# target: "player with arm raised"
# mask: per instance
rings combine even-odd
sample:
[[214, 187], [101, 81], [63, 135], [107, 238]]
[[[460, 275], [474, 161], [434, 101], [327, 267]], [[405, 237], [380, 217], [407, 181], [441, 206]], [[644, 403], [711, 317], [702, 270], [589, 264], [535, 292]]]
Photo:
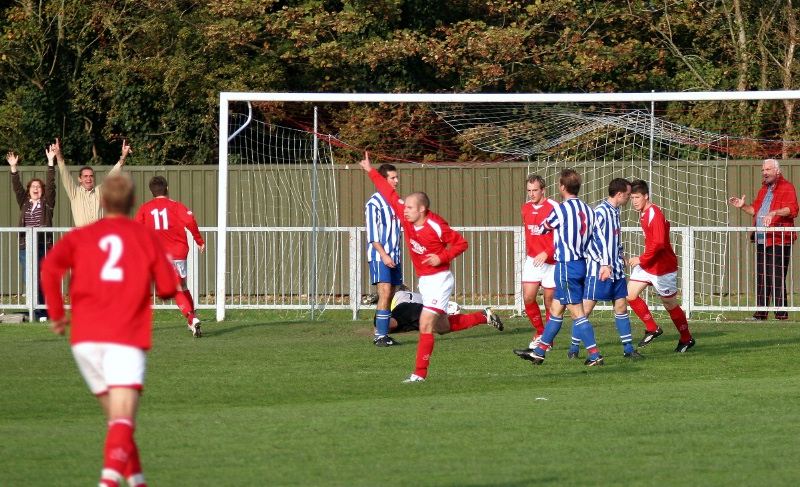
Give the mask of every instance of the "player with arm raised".
[[515, 351], [518, 356], [527, 360], [531, 360], [534, 365], [542, 365], [546, 352], [562, 326], [564, 309], [568, 310], [573, 320], [572, 335], [580, 337], [590, 354], [584, 365], [591, 366], [603, 365], [603, 359], [597, 347], [593, 328], [584, 312], [583, 305], [584, 288], [587, 270], [586, 264], [587, 250], [594, 226], [594, 213], [591, 208], [578, 198], [581, 182], [581, 176], [572, 169], [563, 169], [559, 179], [559, 190], [564, 201], [555, 207], [542, 225], [536, 229], [541, 232], [554, 231], [555, 263], [555, 299], [552, 304], [550, 318], [546, 325], [540, 342], [531, 352]]
[[[405, 200], [401, 199], [389, 182], [371, 167], [368, 152], [359, 164], [368, 174], [380, 193], [393, 207], [397, 214], [403, 213], [402, 225], [405, 238], [414, 268], [419, 278], [418, 288], [423, 297], [423, 310], [420, 317], [420, 338], [418, 343], [415, 372], [403, 382], [420, 382], [425, 380], [434, 344], [433, 332], [442, 333], [451, 329], [445, 313], [454, 285], [454, 279], [450, 269], [450, 262], [468, 248], [468, 243], [458, 232], [454, 231], [444, 219], [430, 210], [430, 202], [428, 196], [421, 192], [411, 193]], [[488, 320], [500, 331], [503, 327], [499, 319], [491, 310], [487, 309]]]
[[[392, 207], [380, 193], [376, 192], [370, 197], [365, 206], [365, 215], [367, 234], [367, 258], [370, 271], [370, 279], [373, 285], [377, 285], [378, 299], [376, 306], [374, 344], [381, 347], [392, 346], [396, 344], [393, 339], [389, 336], [390, 304], [397, 287], [402, 283], [403, 277], [401, 261], [402, 254], [400, 246], [401, 234], [401, 226], [399, 218]], [[399, 182], [397, 168], [390, 164], [382, 164], [377, 170], [395, 190]]]
[[670, 226], [659, 207], [650, 202], [649, 187], [645, 181], [637, 180], [632, 183], [631, 200], [633, 207], [640, 212], [640, 220], [645, 240], [645, 252], [640, 256], [630, 258], [629, 264], [632, 268], [628, 285], [628, 294], [627, 299], [631, 308], [644, 323], [646, 328], [645, 335], [637, 346], [642, 349], [664, 332], [655, 322], [645, 301], [638, 296], [651, 284], [655, 289], [680, 335], [679, 343], [675, 351], [683, 354], [695, 345], [695, 340], [690, 333], [687, 318], [677, 301], [677, 258], [672, 247], [669, 236]]
[[[70, 343], [76, 363], [90, 390], [97, 398], [105, 413], [108, 425], [100, 487], [118, 486], [125, 477], [129, 486], [137, 487], [145, 485], [134, 436], [135, 418], [145, 375], [146, 355], [152, 344], [151, 286], [154, 280], [157, 295], [167, 299], [178, 291], [178, 278], [154, 232], [128, 219], [134, 198], [133, 182], [127, 174], [119, 172], [106, 177], [100, 202], [106, 216], [93, 224], [68, 232], [48, 253], [42, 264], [42, 282], [53, 331], [63, 335], [71, 321]], [[70, 270], [69, 294], [71, 299], [71, 319], [66, 317], [61, 289], [62, 278]]]
[[187, 258], [189, 249], [186, 234], [186, 229], [190, 231], [201, 253], [205, 250], [205, 244], [192, 211], [179, 202], [169, 199], [168, 195], [169, 191], [168, 184], [165, 178], [161, 176], [154, 176], [149, 183], [149, 188], [154, 198], [140, 207], [136, 214], [134, 220], [154, 230], [181, 279], [181, 287], [175, 297], [175, 302], [182, 313], [187, 319], [188, 326], [194, 337], [201, 338], [202, 334], [200, 322], [196, 315], [194, 301], [187, 286]]
[[[612, 301], [614, 310], [615, 322], [623, 347], [624, 358], [639, 359], [645, 358], [634, 349], [626, 298], [627, 294], [624, 251], [621, 240], [620, 207], [629, 201], [632, 186], [628, 180], [621, 178], [615, 178], [610, 183], [608, 189], [608, 198], [595, 208], [595, 227], [588, 247], [587, 276], [583, 304], [584, 310], [588, 317], [598, 301]], [[580, 338], [573, 335], [568, 358], [578, 358]]]
[[544, 331], [544, 324], [542, 320], [541, 311], [537, 304], [536, 299], [540, 286], [543, 290], [543, 303], [546, 313], [544, 322], [548, 322], [555, 289], [554, 273], [555, 269], [553, 234], [550, 232], [542, 234], [537, 230], [558, 203], [545, 196], [545, 181], [540, 175], [529, 175], [526, 181], [526, 190], [529, 200], [523, 204], [521, 210], [526, 240], [526, 258], [523, 265], [522, 278], [523, 300], [526, 314], [535, 330], [534, 335], [526, 351], [530, 351], [537, 346]]

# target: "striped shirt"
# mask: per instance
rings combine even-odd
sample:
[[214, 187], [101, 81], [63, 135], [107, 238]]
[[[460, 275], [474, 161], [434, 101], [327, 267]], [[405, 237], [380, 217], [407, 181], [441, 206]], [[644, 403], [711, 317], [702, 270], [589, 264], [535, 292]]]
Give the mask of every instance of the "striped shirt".
[[378, 242], [397, 265], [400, 263], [402, 254], [400, 249], [401, 235], [401, 224], [392, 207], [380, 193], [376, 191], [365, 204], [365, 214], [367, 234], [367, 262], [381, 262], [381, 256], [371, 243]]
[[554, 257], [557, 262], [567, 262], [579, 260], [583, 260], [587, 257], [586, 250], [593, 231], [595, 215], [592, 209], [577, 197], [570, 197], [554, 208], [543, 224], [543, 231], [554, 231], [554, 240], [555, 252]]
[[607, 201], [603, 201], [594, 209], [595, 217], [594, 229], [588, 248], [587, 276], [598, 276], [601, 266], [610, 265], [612, 268], [611, 279], [616, 281], [625, 278], [625, 272], [624, 251], [621, 239], [620, 209], [613, 206]]
[[31, 199], [31, 207], [29, 211], [25, 211], [24, 216], [24, 227], [41, 227], [42, 209], [42, 201], [40, 200], [34, 203]]

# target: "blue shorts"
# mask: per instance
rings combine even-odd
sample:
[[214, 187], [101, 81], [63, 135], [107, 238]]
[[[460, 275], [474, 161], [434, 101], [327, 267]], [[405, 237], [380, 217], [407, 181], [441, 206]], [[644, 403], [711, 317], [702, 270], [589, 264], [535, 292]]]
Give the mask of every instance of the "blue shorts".
[[374, 285], [378, 283], [390, 283], [393, 287], [402, 284], [403, 280], [402, 265], [397, 263], [395, 268], [388, 268], [381, 260], [376, 261], [368, 262], [370, 271], [370, 279], [372, 284]]
[[577, 260], [568, 262], [556, 262], [555, 273], [555, 292], [554, 296], [562, 305], [573, 304], [581, 304], [584, 296], [584, 286], [586, 278], [586, 264], [585, 260]]
[[609, 279], [602, 281], [596, 276], [587, 276], [585, 283], [584, 299], [595, 301], [615, 301], [619, 299], [627, 297], [627, 284], [625, 279], [613, 280]]

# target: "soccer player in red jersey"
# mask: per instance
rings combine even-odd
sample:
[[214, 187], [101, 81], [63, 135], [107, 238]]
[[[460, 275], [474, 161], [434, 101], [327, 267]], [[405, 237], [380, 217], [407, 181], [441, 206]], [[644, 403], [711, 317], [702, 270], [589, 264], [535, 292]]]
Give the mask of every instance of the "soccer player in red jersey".
[[640, 256], [630, 258], [628, 262], [632, 269], [629, 280], [627, 300], [631, 308], [645, 324], [646, 332], [637, 348], [643, 348], [664, 332], [655, 322], [645, 301], [638, 296], [650, 285], [654, 287], [676, 328], [681, 335], [675, 351], [683, 354], [696, 344], [690, 332], [687, 319], [677, 300], [677, 258], [672, 247], [669, 236], [670, 226], [659, 207], [650, 202], [648, 184], [644, 181], [638, 180], [631, 183], [631, 202], [634, 208], [640, 212], [640, 222], [645, 236], [645, 252]]
[[179, 202], [168, 198], [168, 184], [165, 178], [161, 176], [154, 176], [149, 183], [149, 188], [154, 198], [140, 207], [133, 219], [156, 231], [161, 243], [181, 278], [181, 288], [175, 296], [175, 301], [178, 307], [187, 319], [188, 326], [194, 337], [201, 338], [202, 334], [200, 322], [196, 315], [194, 301], [187, 287], [187, 257], [189, 249], [186, 234], [186, 229], [190, 231], [201, 253], [205, 250], [205, 245], [192, 211]]
[[[523, 265], [522, 278], [523, 300], [526, 314], [535, 330], [534, 336], [528, 348], [536, 348], [544, 331], [544, 324], [549, 318], [549, 312], [555, 289], [554, 271], [555, 267], [553, 233], [547, 233], [543, 234], [536, 231], [549, 215], [552, 210], [559, 203], [545, 196], [545, 181], [540, 175], [529, 175], [526, 182], [526, 189], [529, 200], [523, 205], [521, 210], [526, 240], [526, 259]], [[543, 303], [546, 313], [544, 323], [536, 299], [540, 286], [543, 290]]]
[[[43, 288], [53, 331], [63, 335], [71, 321], [70, 344], [78, 367], [91, 391], [98, 399], [107, 417], [108, 425], [100, 487], [117, 487], [125, 477], [129, 486], [142, 487], [145, 483], [134, 438], [135, 418], [144, 378], [147, 351], [151, 348], [152, 336], [151, 286], [154, 280], [157, 295], [167, 299], [177, 292], [179, 279], [153, 231], [145, 229], [128, 218], [134, 199], [133, 182], [127, 174], [120, 172], [108, 176], [104, 182], [100, 203], [106, 216], [93, 224], [71, 231], [56, 244], [43, 260], [41, 275]], [[62, 278], [71, 270], [69, 290], [72, 305], [71, 318], [66, 317], [61, 289]]]
[[[368, 152], [359, 164], [368, 174], [380, 193], [393, 208], [397, 214], [403, 214], [402, 225], [406, 242], [415, 271], [419, 278], [418, 290], [423, 295], [423, 309], [419, 321], [420, 338], [418, 343], [415, 372], [403, 382], [423, 382], [426, 378], [431, 354], [434, 347], [434, 337], [433, 332], [442, 333], [452, 330], [445, 312], [454, 287], [454, 279], [450, 269], [450, 262], [468, 248], [468, 243], [458, 232], [454, 231], [444, 219], [430, 210], [430, 200], [424, 192], [414, 192], [402, 200], [387, 180], [371, 167]], [[491, 309], [487, 308], [487, 317], [492, 325], [502, 331], [503, 325]]]

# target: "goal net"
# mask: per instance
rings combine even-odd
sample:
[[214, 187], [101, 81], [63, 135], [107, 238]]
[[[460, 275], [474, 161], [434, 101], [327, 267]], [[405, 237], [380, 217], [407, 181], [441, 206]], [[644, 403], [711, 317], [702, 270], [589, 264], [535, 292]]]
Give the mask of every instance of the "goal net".
[[[643, 179], [650, 185], [651, 199], [671, 221], [673, 246], [679, 258], [679, 300], [692, 317], [721, 317], [725, 311], [751, 311], [756, 308], [754, 250], [749, 244], [750, 222], [725, 202], [730, 195], [747, 193], [751, 202], [759, 188], [762, 158], [798, 150], [791, 144], [773, 140], [758, 140], [670, 121], [650, 104], [635, 100], [581, 101], [490, 100], [491, 95], [407, 97], [388, 95], [321, 95], [223, 93], [221, 107], [221, 187], [220, 228], [226, 244], [217, 246], [217, 294], [225, 293], [228, 306], [308, 310], [349, 309], [356, 315], [364, 296], [371, 292], [365, 260], [364, 204], [375, 188], [357, 164], [368, 150], [375, 166], [385, 162], [398, 166], [400, 177], [398, 192], [426, 191], [434, 209], [469, 240], [471, 248], [454, 262], [455, 300], [466, 309], [490, 306], [515, 312], [521, 311], [520, 272], [524, 249], [519, 210], [525, 199], [525, 179], [530, 172], [545, 177], [548, 196], [558, 200], [557, 177], [562, 168], [572, 167], [582, 175], [581, 198], [593, 207], [607, 197], [607, 186], [612, 178]], [[623, 240], [628, 257], [644, 251], [637, 213], [628, 207], [623, 208]], [[413, 288], [416, 281], [407, 253], [404, 257], [404, 281]], [[218, 299], [218, 319], [225, 315]]]

